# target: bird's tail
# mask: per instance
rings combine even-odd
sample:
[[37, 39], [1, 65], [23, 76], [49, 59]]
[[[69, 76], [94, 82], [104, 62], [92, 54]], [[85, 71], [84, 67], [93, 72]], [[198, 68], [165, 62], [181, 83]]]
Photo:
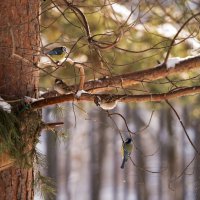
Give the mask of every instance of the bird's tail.
[[124, 167], [126, 160], [124, 156], [121, 166], [121, 168], [124, 169]]

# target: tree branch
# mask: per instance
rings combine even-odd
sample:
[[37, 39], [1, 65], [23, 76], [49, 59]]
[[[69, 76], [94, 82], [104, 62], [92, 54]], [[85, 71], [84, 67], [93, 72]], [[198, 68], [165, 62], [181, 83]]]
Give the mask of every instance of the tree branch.
[[42, 128], [45, 129], [52, 129], [56, 127], [64, 125], [64, 122], [50, 122], [52, 123], [48, 122], [50, 123], [44, 123]]
[[187, 132], [187, 131], [179, 115], [175, 109], [169, 102], [167, 99], [166, 102], [173, 111], [176, 116], [178, 119], [181, 125], [188, 140], [192, 146], [194, 150], [195, 150], [198, 155], [199, 155], [199, 152], [197, 148], [194, 144], [189, 135]]
[[[193, 70], [196, 70], [200, 68], [200, 56], [195, 56], [197, 57], [192, 57], [181, 61], [173, 68], [169, 68], [168, 70], [166, 66], [164, 63], [156, 66], [152, 68], [140, 71], [114, 76], [107, 78], [101, 78], [97, 80], [92, 81], [88, 81], [84, 83], [84, 90], [89, 92], [92, 93], [96, 93], [111, 90], [118, 87], [123, 88], [143, 82], [153, 81], [156, 80], [170, 76]], [[77, 85], [71, 85], [72, 91], [75, 91], [79, 86]], [[45, 95], [48, 96], [48, 94]]]
[[179, 63], [173, 68], [171, 68], [167, 69], [165, 64], [160, 64], [152, 68], [140, 71], [127, 74], [123, 74], [121, 75], [115, 76], [105, 79], [101, 79], [93, 81], [85, 82], [84, 89], [84, 90], [92, 92], [92, 93], [97, 92], [101, 92], [106, 90], [110, 90], [116, 87], [120, 87], [125, 88], [129, 86], [137, 84], [141, 82], [148, 81], [152, 81], [167, 77], [173, 75], [192, 70], [195, 70], [200, 68], [200, 56], [196, 56], [198, 57], [193, 57], [182, 61]]
[[[195, 86], [191, 87], [177, 89], [166, 93], [155, 94], [135, 95], [114, 95], [112, 94], [113, 99], [117, 100], [120, 102], [158, 102], [171, 99], [180, 97], [184, 96], [193, 95], [200, 93], [200, 86]], [[94, 101], [96, 94], [83, 93], [79, 99], [75, 98], [74, 94], [63, 95], [55, 97], [52, 97], [36, 101], [31, 104], [31, 107], [34, 109], [42, 108], [42, 107], [59, 103], [61, 103], [69, 101]], [[109, 97], [111, 95], [109, 94], [97, 94], [99, 95], [101, 99], [105, 99]]]

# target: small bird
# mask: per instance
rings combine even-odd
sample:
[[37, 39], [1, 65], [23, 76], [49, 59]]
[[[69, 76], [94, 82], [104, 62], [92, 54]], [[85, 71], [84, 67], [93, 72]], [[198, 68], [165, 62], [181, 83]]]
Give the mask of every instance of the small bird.
[[65, 83], [60, 79], [55, 79], [54, 86], [54, 90], [58, 92], [60, 94], [64, 94], [73, 93], [72, 88]]
[[131, 154], [133, 147], [133, 143], [131, 138], [130, 137], [126, 139], [122, 145], [121, 151], [122, 155], [122, 160], [123, 158], [122, 162], [121, 167], [123, 170], [125, 163], [126, 162], [127, 162], [129, 158], [129, 157]]
[[105, 110], [109, 110], [113, 109], [117, 106], [118, 100], [113, 98], [111, 97], [113, 96], [110, 96], [106, 98], [103, 99], [99, 96], [95, 96], [94, 99], [94, 103], [98, 106]]
[[60, 65], [66, 60], [67, 52], [67, 48], [64, 46], [60, 47], [57, 47], [47, 52], [46, 54], [52, 61], [58, 65]]

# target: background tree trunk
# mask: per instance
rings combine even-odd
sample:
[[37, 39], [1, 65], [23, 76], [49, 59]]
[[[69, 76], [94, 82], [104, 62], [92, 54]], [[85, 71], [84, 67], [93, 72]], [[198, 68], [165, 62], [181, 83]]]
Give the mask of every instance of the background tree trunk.
[[[39, 72], [32, 63], [37, 63], [40, 58], [35, 56], [38, 52], [40, 44], [39, 41], [39, 0], [9, 0], [7, 1], [2, 1], [0, 5], [0, 76], [0, 95], [6, 99], [22, 99], [25, 95], [35, 97], [38, 85]], [[0, 200], [9, 199], [9, 200], [16, 199], [33, 199], [33, 169], [21, 169], [15, 166], [11, 166], [11, 167], [0, 172]], [[22, 59], [12, 56], [13, 44], [10, 30], [12, 30], [14, 38], [14, 44], [16, 47], [15, 55], [16, 54], [30, 61], [25, 63]]]
[[[141, 153], [137, 152], [136, 156], [137, 162], [136, 162], [138, 166], [140, 166], [141, 167], [136, 169], [136, 178], [137, 186], [136, 184], [137, 195], [137, 199], [140, 200], [147, 200], [149, 199], [148, 190], [149, 189], [147, 185], [147, 177], [146, 172], [140, 169], [140, 168], [144, 169], [146, 168], [146, 160], [141, 155]], [[144, 126], [144, 123], [140, 117], [140, 113], [139, 115], [140, 110], [136, 108], [132, 114], [134, 122], [135, 122], [137, 130], [142, 129], [140, 128]], [[142, 152], [144, 152], [144, 149], [142, 143], [142, 139], [140, 135], [135, 139], [135, 141], [136, 147]]]

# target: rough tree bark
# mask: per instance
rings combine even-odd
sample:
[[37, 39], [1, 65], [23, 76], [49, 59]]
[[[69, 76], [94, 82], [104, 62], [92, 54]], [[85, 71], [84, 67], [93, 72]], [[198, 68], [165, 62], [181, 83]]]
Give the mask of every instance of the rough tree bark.
[[[22, 99], [25, 95], [33, 97], [36, 95], [36, 89], [38, 85], [39, 72], [32, 63], [38, 62], [38, 57], [34, 57], [38, 51], [39, 45], [39, 25], [38, 21], [39, 17], [39, 0], [9, 0], [5, 1], [1, 1], [0, 8], [0, 79], [0, 95], [6, 99]], [[24, 169], [14, 166], [8, 161], [9, 164], [2, 169], [0, 167], [0, 200], [25, 199], [33, 199], [33, 169]], [[19, 58], [12, 56], [13, 46], [14, 45], [16, 46], [16, 51], [15, 53], [19, 55]], [[14, 44], [13, 43], [11, 35], [11, 28], [14, 36]], [[20, 56], [30, 61], [28, 63], [23, 61]], [[5, 157], [1, 159], [3, 163], [7, 157]]]

